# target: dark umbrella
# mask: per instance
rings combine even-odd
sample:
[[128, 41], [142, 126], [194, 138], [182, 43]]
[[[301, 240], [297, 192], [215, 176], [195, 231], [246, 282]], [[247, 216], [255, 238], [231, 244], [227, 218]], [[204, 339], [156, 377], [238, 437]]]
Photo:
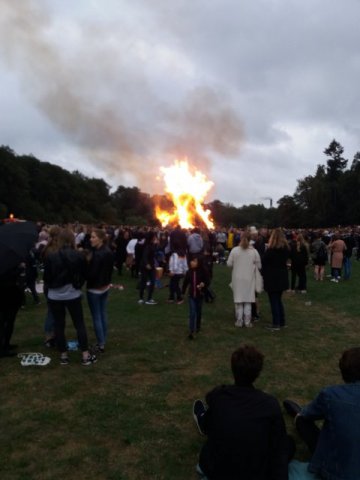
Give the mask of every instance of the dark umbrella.
[[31, 222], [21, 222], [17, 223], [11, 223], [0, 226], [0, 275], [15, 267], [20, 263], [25, 260], [30, 250], [34, 245], [38, 238], [38, 233], [35, 224]]

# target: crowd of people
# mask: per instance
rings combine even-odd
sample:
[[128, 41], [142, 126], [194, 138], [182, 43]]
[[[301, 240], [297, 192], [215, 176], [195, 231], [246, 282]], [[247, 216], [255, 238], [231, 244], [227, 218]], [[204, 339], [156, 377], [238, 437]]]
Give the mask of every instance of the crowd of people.
[[[204, 300], [210, 302], [216, 297], [211, 286], [213, 263], [227, 264], [232, 270], [231, 288], [233, 293], [235, 326], [249, 328], [259, 319], [258, 294], [264, 289], [267, 293], [272, 315], [272, 323], [266, 327], [275, 332], [287, 326], [283, 302], [283, 292], [307, 294], [307, 270], [312, 265], [316, 281], [325, 281], [325, 266], [328, 262], [331, 269], [330, 280], [335, 283], [349, 280], [351, 275], [351, 260], [353, 255], [360, 259], [360, 232], [354, 229], [334, 230], [305, 230], [299, 231], [250, 227], [246, 229], [221, 229], [214, 231], [196, 228], [186, 231], [179, 226], [170, 229], [100, 226], [92, 227], [76, 224], [64, 227], [40, 225], [38, 241], [30, 251], [24, 265], [25, 285], [31, 293], [35, 304], [41, 303], [36, 287], [39, 271], [43, 271], [44, 291], [48, 307], [45, 323], [45, 345], [60, 348], [62, 363], [67, 362], [64, 333], [65, 311], [69, 312], [78, 334], [79, 344], [84, 353], [84, 359], [91, 358], [96, 362], [96, 354], [104, 352], [107, 334], [107, 299], [113, 275], [123, 275], [125, 268], [136, 281], [139, 294], [138, 304], [157, 305], [154, 295], [155, 287], [160, 284], [164, 275], [168, 278], [169, 292], [168, 303], [182, 304], [187, 291], [189, 308], [188, 339], [194, 339], [201, 328], [202, 306]], [[97, 342], [93, 353], [89, 353], [83, 319], [81, 289], [86, 282], [86, 297], [91, 313]], [[1, 327], [0, 356], [14, 356], [15, 351], [10, 342], [16, 312], [6, 327]], [[25, 303], [18, 267], [0, 280], [7, 287], [16, 280], [20, 286], [16, 296], [16, 311]]]
[[[115, 275], [123, 275], [126, 268], [138, 290], [138, 304], [146, 306], [156, 306], [155, 287], [167, 277], [168, 281], [168, 303], [181, 305], [188, 296], [188, 338], [193, 341], [201, 330], [203, 301], [211, 302], [216, 298], [211, 285], [214, 263], [227, 265], [231, 270], [231, 284], [234, 306], [235, 327], [251, 328], [259, 318], [258, 294], [263, 290], [267, 293], [273, 322], [266, 327], [273, 333], [287, 327], [283, 298], [284, 292], [307, 294], [307, 268], [312, 267], [315, 281], [325, 281], [325, 264], [332, 268], [328, 279], [334, 283], [351, 279], [351, 258], [360, 259], [360, 232], [353, 229], [293, 231], [250, 228], [212, 231], [195, 228], [185, 232], [180, 226], [166, 230], [147, 228], [98, 226], [90, 227], [76, 224], [69, 226], [53, 226], [39, 225], [39, 236], [25, 261], [0, 276], [0, 357], [16, 356], [16, 346], [11, 341], [17, 312], [24, 304], [24, 289], [29, 288], [35, 304], [41, 303], [35, 282], [41, 271], [47, 308], [44, 326], [46, 347], [57, 347], [61, 365], [69, 365], [68, 345], [65, 333], [67, 311], [76, 330], [82, 365], [90, 366], [105, 352], [108, 326], [107, 307], [109, 292]], [[238, 478], [279, 480], [288, 478], [288, 464], [294, 454], [294, 442], [288, 437], [277, 400], [252, 386], [261, 371], [264, 357], [254, 346], [243, 346], [232, 354], [231, 365], [236, 385], [218, 387], [207, 395], [205, 404], [198, 399], [194, 405], [194, 417], [201, 433], [209, 437], [201, 453], [198, 471], [205, 479], [233, 479]], [[292, 401], [284, 401], [284, 407], [296, 420], [296, 427], [309, 446], [312, 457], [309, 469], [321, 478], [341, 480], [355, 479], [354, 471], [360, 472], [360, 465], [352, 458], [360, 429], [351, 428], [351, 422], [358, 420], [360, 387], [360, 348], [344, 352], [339, 367], [347, 386], [324, 390], [309, 406], [302, 409]], [[82, 290], [84, 286], [97, 344], [90, 349], [84, 318]], [[326, 420], [321, 432], [312, 423], [318, 419]], [[339, 440], [334, 439], [334, 428]]]

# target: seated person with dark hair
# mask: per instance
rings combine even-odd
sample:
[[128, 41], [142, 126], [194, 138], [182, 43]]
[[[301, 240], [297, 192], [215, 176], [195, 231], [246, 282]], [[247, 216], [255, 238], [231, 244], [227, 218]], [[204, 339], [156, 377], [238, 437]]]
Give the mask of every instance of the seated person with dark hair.
[[[360, 474], [360, 347], [345, 350], [339, 361], [339, 367], [345, 384], [330, 386], [323, 389], [312, 402], [303, 408], [291, 400], [284, 400], [284, 406], [288, 413], [294, 417], [296, 428], [300, 436], [306, 443], [312, 455], [309, 466], [309, 471], [318, 475], [320, 479], [343, 480], [359, 480]], [[315, 424], [315, 420], [325, 420], [321, 431]]]
[[255, 388], [253, 383], [262, 371], [264, 355], [253, 346], [244, 345], [233, 353], [231, 359], [231, 367], [235, 381], [235, 385], [224, 385], [217, 387], [206, 395], [207, 409], [201, 400], [196, 400], [193, 409], [194, 417], [200, 432], [208, 437], [199, 457], [198, 473], [211, 480], [288, 480], [288, 461], [291, 453], [295, 453], [293, 443], [287, 435], [280, 405], [274, 397]]

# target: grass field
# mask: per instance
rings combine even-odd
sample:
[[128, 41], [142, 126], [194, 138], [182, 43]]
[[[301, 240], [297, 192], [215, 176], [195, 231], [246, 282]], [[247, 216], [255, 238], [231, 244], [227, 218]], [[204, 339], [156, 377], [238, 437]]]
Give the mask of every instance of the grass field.
[[[80, 352], [72, 352], [70, 366], [60, 366], [57, 353], [44, 347], [42, 331], [46, 305], [33, 306], [29, 297], [28, 306], [19, 313], [13, 338], [20, 352], [44, 352], [53, 359], [47, 367], [21, 367], [19, 358], [0, 359], [0, 480], [101, 479], [117, 480], [164, 479], [196, 479], [195, 467], [198, 453], [203, 441], [193, 423], [191, 412], [193, 399], [202, 398], [214, 385], [232, 382], [229, 361], [232, 351], [244, 342], [254, 344], [265, 353], [265, 366], [257, 386], [276, 396], [280, 401], [288, 397], [304, 403], [312, 399], [321, 386], [340, 382], [337, 363], [343, 349], [359, 345], [360, 265], [353, 260], [353, 275], [350, 281], [333, 284], [328, 280], [316, 283], [308, 271], [308, 295], [286, 295], [284, 299], [288, 328], [277, 332], [269, 332], [263, 327], [271, 321], [266, 294], [260, 295], [261, 321], [252, 329], [236, 329], [234, 325], [232, 296], [229, 287], [230, 271], [226, 266], [215, 265], [213, 287], [217, 295], [215, 303], [204, 306], [203, 331], [194, 342], [187, 339], [187, 305], [169, 305], [165, 303], [168, 292], [166, 288], [156, 290], [155, 297], [160, 303], [155, 306], [138, 305], [134, 280], [126, 272], [123, 277], [114, 276], [114, 283], [123, 283], [124, 290], [112, 290], [109, 307], [109, 339], [106, 352], [95, 365], [84, 367], [80, 365]], [[95, 341], [86, 304], [85, 311], [90, 341]], [[307, 454], [299, 442], [297, 459], [305, 459]], [[73, 328], [68, 321], [67, 334], [69, 340], [75, 338]], [[286, 418], [289, 432], [294, 433], [292, 423]]]

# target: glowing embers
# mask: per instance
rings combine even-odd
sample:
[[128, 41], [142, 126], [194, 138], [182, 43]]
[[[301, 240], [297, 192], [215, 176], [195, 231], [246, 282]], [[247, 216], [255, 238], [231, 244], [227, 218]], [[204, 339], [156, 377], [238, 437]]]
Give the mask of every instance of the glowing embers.
[[182, 161], [176, 161], [172, 167], [160, 167], [165, 185], [165, 191], [167, 196], [173, 205], [169, 210], [165, 210], [159, 206], [156, 207], [156, 216], [163, 226], [180, 224], [182, 228], [192, 228], [203, 223], [209, 228], [214, 228], [214, 224], [210, 218], [210, 210], [204, 210], [202, 205], [207, 194], [214, 184], [212, 181], [208, 180], [204, 174], [198, 170], [190, 168], [186, 159]]

